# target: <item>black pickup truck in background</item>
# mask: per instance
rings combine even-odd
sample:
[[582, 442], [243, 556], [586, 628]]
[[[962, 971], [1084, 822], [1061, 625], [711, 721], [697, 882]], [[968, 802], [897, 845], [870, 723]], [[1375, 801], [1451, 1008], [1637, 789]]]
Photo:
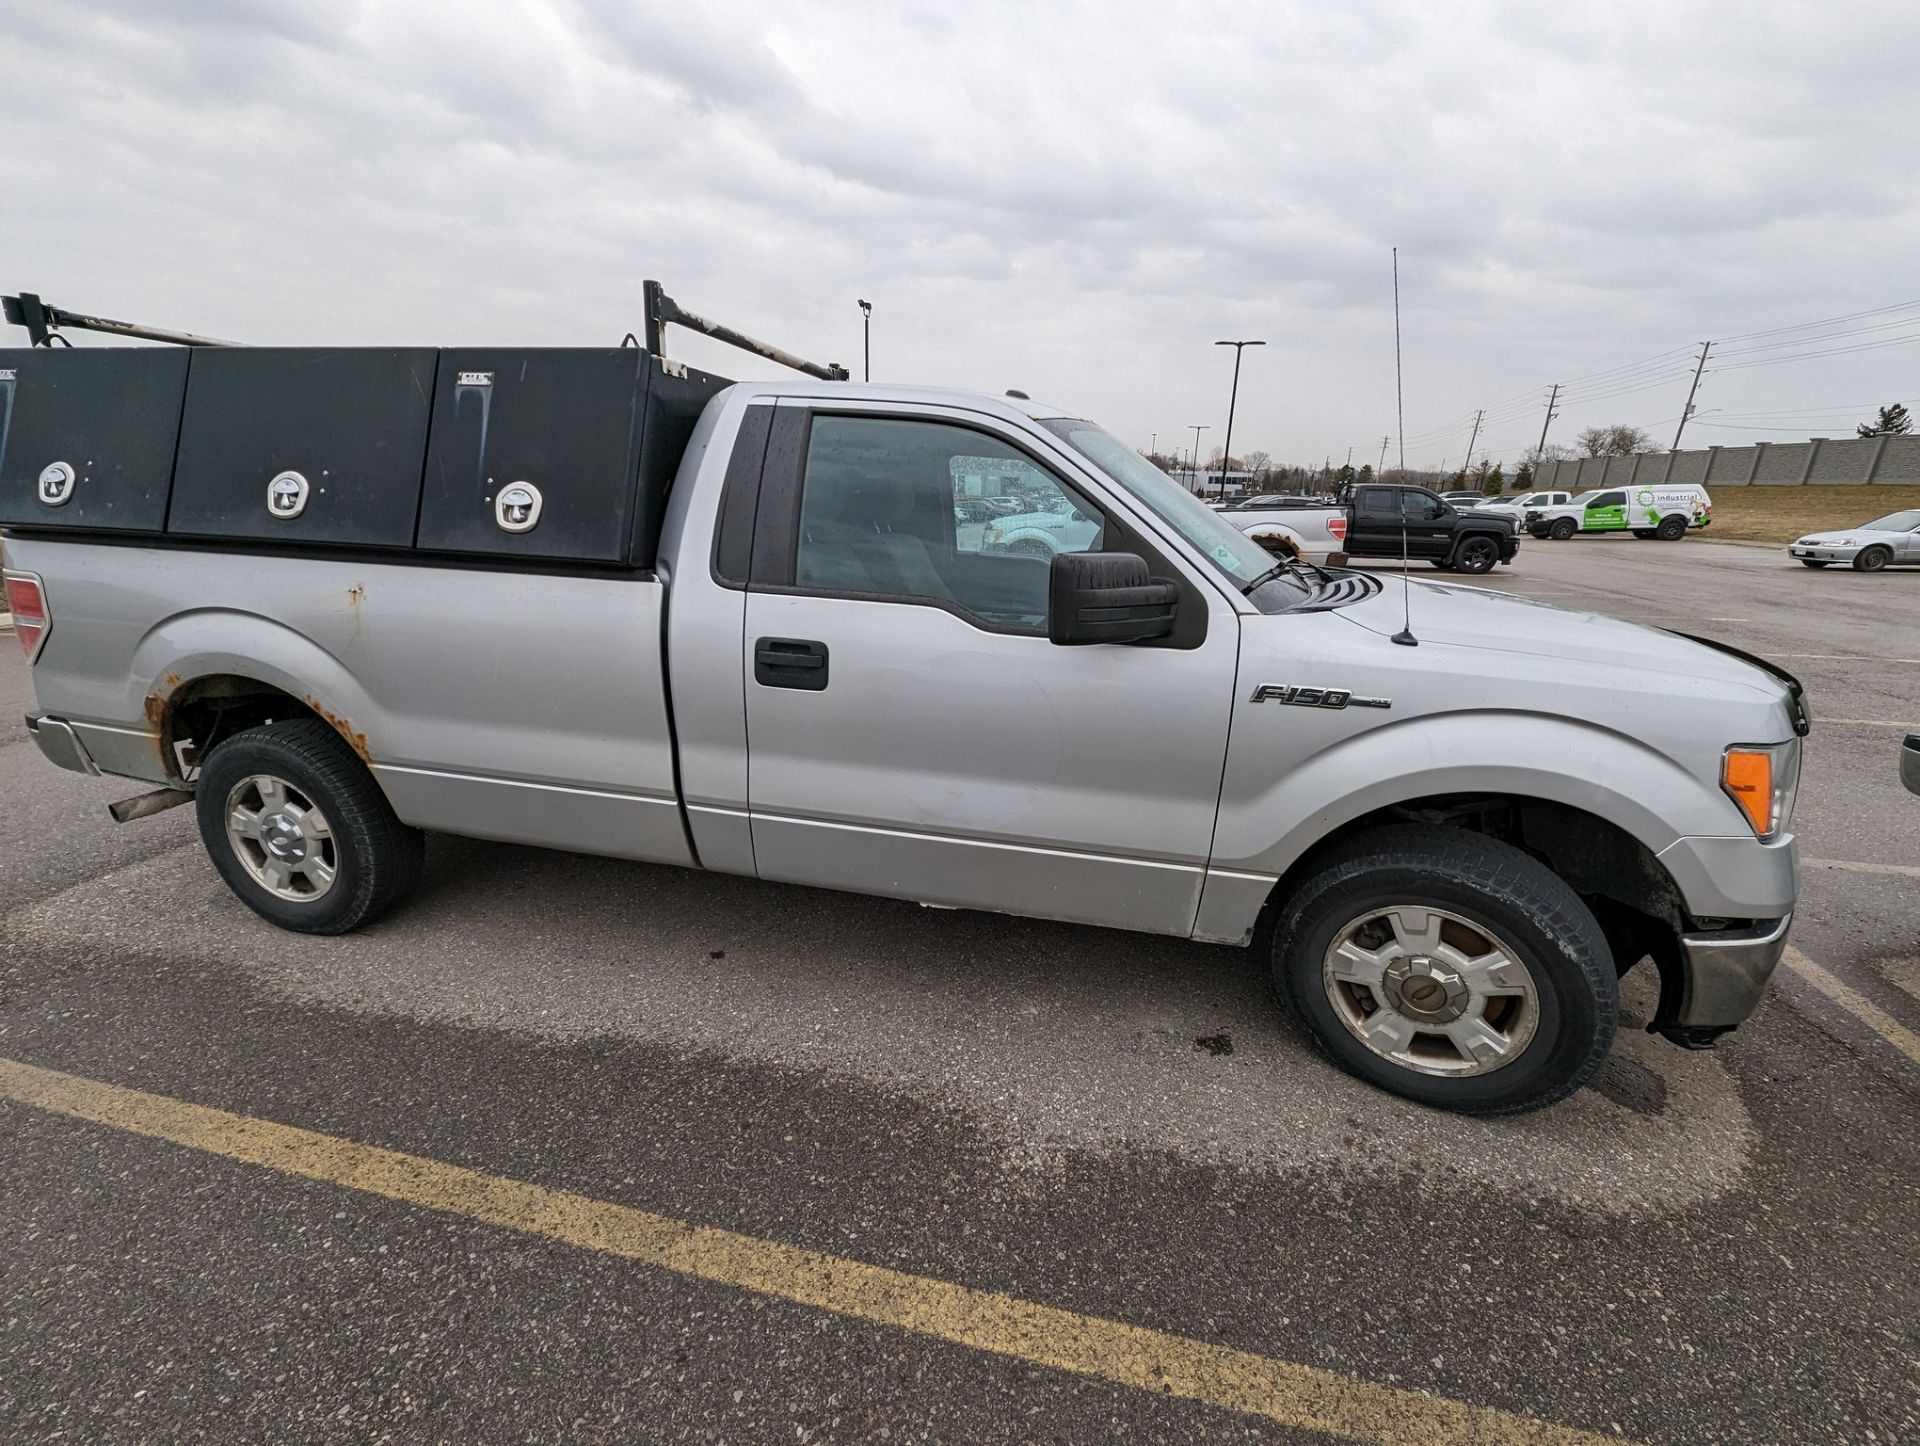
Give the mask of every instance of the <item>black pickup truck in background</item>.
[[1343, 551], [1351, 557], [1397, 557], [1403, 555], [1431, 562], [1436, 567], [1468, 573], [1487, 573], [1498, 563], [1511, 563], [1518, 547], [1517, 528], [1513, 520], [1455, 507], [1425, 487], [1372, 484], [1354, 487], [1349, 504]]

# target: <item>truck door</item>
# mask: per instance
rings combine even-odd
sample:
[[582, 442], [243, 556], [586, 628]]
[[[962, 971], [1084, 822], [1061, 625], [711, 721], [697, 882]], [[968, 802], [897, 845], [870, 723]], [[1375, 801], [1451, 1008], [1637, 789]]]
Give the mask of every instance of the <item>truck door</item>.
[[1624, 529], [1628, 524], [1626, 512], [1626, 496], [1623, 490], [1614, 490], [1599, 494], [1586, 504], [1581, 530], [1591, 531]]
[[[1111, 550], [1125, 528], [1041, 441], [960, 409], [820, 408], [783, 402], [760, 485], [744, 634], [749, 816], [759, 876], [953, 905], [1111, 924], [1173, 934], [1191, 933], [1215, 819], [1235, 677], [1238, 617], [1214, 587], [1199, 584], [1181, 606], [1205, 610], [1206, 630], [1198, 646], [1056, 646], [1047, 641], [1049, 559], [1002, 545], [1000, 518], [978, 522], [953, 503], [980, 476], [1027, 511], [1071, 518], [1054, 539], [1066, 551]], [[1178, 573], [1184, 565], [1149, 557], [1155, 575]]]
[[1454, 538], [1455, 516], [1440, 497], [1421, 489], [1404, 488], [1399, 490], [1402, 515], [1406, 530], [1408, 556], [1424, 558], [1445, 558], [1450, 554]]

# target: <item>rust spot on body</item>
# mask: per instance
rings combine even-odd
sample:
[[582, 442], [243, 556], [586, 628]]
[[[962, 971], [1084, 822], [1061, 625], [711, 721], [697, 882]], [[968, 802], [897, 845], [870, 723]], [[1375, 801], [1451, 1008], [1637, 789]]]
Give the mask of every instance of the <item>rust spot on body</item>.
[[160, 683], [143, 699], [143, 715], [156, 734], [156, 744], [162, 764], [171, 776], [176, 770], [176, 763], [171, 750], [168, 727], [173, 695], [181, 689], [183, 680], [174, 672], [166, 671]]
[[347, 590], [347, 594], [350, 605], [357, 607], [365, 599], [365, 585], [357, 583]]
[[373, 761], [369, 752], [366, 735], [353, 729], [350, 721], [334, 713], [316, 698], [309, 697], [306, 701], [309, 707], [344, 739], [363, 762], [369, 763]]

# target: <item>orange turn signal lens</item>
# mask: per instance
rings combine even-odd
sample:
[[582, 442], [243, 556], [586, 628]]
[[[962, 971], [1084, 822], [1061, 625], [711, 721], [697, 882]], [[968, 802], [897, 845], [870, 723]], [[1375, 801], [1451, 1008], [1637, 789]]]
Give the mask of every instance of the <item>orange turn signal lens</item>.
[[1730, 749], [1723, 756], [1723, 785], [1747, 816], [1756, 834], [1764, 838], [1772, 832], [1773, 784], [1773, 756], [1771, 751]]

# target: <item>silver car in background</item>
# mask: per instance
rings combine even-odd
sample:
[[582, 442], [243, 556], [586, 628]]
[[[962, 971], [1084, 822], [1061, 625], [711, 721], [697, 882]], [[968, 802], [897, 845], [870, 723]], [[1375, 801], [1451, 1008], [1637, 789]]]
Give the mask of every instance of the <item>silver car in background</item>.
[[1860, 571], [1877, 571], [1889, 566], [1920, 566], [1920, 508], [1902, 510], [1854, 528], [1809, 534], [1794, 541], [1788, 549], [1791, 556], [1809, 568], [1818, 569], [1843, 562]]

